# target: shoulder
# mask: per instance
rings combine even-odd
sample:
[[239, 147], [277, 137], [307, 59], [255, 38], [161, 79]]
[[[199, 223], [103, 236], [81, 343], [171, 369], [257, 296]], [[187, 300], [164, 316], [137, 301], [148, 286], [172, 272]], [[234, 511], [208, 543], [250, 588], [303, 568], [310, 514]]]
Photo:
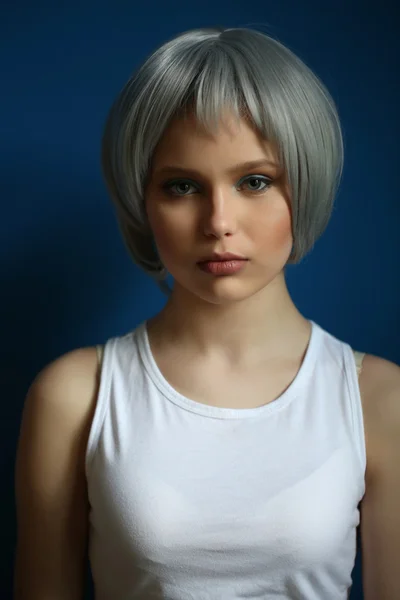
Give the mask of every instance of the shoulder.
[[366, 488], [361, 504], [361, 530], [363, 585], [365, 599], [388, 599], [400, 598], [400, 581], [398, 575], [398, 563], [400, 540], [400, 521], [399, 517], [400, 493], [400, 472], [398, 467], [400, 452], [400, 367], [391, 361], [372, 355], [365, 355], [363, 369], [360, 375], [360, 388], [363, 405], [367, 455]]
[[373, 412], [376, 417], [379, 417], [379, 425], [386, 421], [390, 422], [393, 417], [400, 415], [400, 366], [395, 363], [383, 358], [370, 354], [366, 354], [363, 361], [363, 365], [359, 380], [364, 405], [367, 412]]
[[98, 373], [98, 355], [95, 347], [87, 347], [73, 350], [57, 358], [48, 364], [38, 373], [30, 387], [30, 391], [45, 393], [46, 396], [55, 397], [52, 393], [57, 392], [57, 396], [62, 395], [64, 396], [69, 395], [73, 396], [76, 392], [83, 393], [95, 390]]
[[386, 450], [388, 445], [399, 445], [400, 451], [400, 366], [388, 360], [371, 354], [366, 354], [363, 361], [363, 367], [359, 379], [363, 408], [367, 450], [367, 457], [371, 465], [379, 468], [380, 457]]
[[29, 388], [24, 407], [24, 418], [33, 424], [38, 423], [37, 427], [52, 426], [73, 436], [79, 433], [83, 435], [89, 431], [98, 393], [98, 360], [96, 348], [88, 347], [74, 350], [59, 357], [44, 367], [37, 375]]
[[58, 358], [44, 367], [36, 377], [30, 387], [24, 405], [16, 454], [14, 482], [18, 530], [15, 561], [16, 585], [24, 598], [65, 597], [65, 590], [78, 590], [83, 580], [85, 565], [85, 550], [87, 546], [89, 502], [85, 468], [86, 449], [96, 395], [97, 363], [96, 350], [91, 348], [76, 350]]

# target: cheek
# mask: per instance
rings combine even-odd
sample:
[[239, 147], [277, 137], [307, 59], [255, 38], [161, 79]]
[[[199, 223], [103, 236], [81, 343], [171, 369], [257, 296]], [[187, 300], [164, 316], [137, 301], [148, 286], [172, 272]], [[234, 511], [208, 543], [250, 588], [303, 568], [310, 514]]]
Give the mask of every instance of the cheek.
[[193, 245], [194, 233], [191, 229], [190, 221], [182, 219], [182, 215], [173, 215], [159, 214], [150, 219], [150, 223], [158, 250], [161, 258], [177, 255], [181, 255], [189, 240]]
[[290, 210], [287, 204], [279, 201], [275, 206], [271, 206], [269, 211], [262, 216], [255, 224], [255, 234], [253, 239], [257, 239], [262, 247], [270, 252], [274, 251], [279, 252], [280, 250], [286, 252], [287, 249], [291, 249], [293, 241], [292, 230], [291, 215]]

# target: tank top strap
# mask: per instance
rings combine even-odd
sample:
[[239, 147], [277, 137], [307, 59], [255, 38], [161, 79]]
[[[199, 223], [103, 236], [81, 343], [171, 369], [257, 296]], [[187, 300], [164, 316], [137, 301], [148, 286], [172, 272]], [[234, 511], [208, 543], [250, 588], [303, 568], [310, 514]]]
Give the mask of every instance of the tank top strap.
[[96, 345], [96, 349], [98, 361], [99, 370], [101, 368], [103, 356], [104, 347], [101, 345]]
[[365, 354], [367, 353], [354, 350], [353, 351], [353, 352], [356, 364], [357, 371], [358, 377], [361, 374], [363, 366], [363, 360], [365, 356]]

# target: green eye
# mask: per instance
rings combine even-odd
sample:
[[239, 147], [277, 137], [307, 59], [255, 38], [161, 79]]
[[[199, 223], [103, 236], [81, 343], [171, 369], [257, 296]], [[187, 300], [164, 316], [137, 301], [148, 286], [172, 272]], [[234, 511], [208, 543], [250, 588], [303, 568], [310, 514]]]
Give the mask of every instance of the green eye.
[[[176, 179], [178, 180], [169, 181], [165, 183], [162, 187], [164, 191], [173, 196], [184, 197], [182, 196], [192, 195], [187, 193], [187, 188], [193, 187], [198, 189], [198, 185], [191, 181], [186, 179]], [[262, 184], [264, 186], [260, 189], [256, 189], [253, 187], [246, 188], [248, 189], [246, 190], [253, 194], [260, 194], [266, 191], [272, 184], [272, 179], [263, 175], [253, 175], [243, 178], [238, 186], [241, 187], [245, 183], [249, 181], [254, 181], [258, 182], [258, 185]], [[173, 190], [174, 187], [178, 187], [180, 186], [185, 186], [186, 190], [181, 189], [182, 193]]]
[[269, 178], [264, 176], [255, 176], [257, 175], [253, 176], [247, 177], [245, 181], [247, 182], [252, 180], [260, 183], [264, 184], [262, 188], [258, 189], [250, 188], [249, 191], [256, 193], [260, 193], [265, 191], [265, 190], [269, 188], [273, 181]]
[[170, 195], [178, 196], [182, 196], [189, 195], [185, 192], [181, 194], [172, 191], [172, 188], [176, 186], [193, 186], [195, 185], [186, 180], [175, 180], [177, 181], [170, 182], [164, 185], [163, 188], [166, 192], [172, 194]]

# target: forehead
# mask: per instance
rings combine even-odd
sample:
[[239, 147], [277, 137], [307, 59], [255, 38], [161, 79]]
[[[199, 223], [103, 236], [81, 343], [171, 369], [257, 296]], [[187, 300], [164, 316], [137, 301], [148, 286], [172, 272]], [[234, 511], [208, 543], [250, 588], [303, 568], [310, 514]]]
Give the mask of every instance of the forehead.
[[[277, 151], [276, 144], [263, 138], [249, 120], [243, 117], [239, 118], [229, 113], [225, 113], [217, 123], [210, 123], [205, 126], [197, 120], [193, 114], [176, 117], [172, 120], [159, 140], [153, 156], [153, 161], [158, 163], [167, 160], [175, 159], [179, 161], [196, 159], [201, 162], [207, 158], [207, 153], [213, 152], [213, 158], [225, 157], [228, 162], [232, 159], [254, 160], [265, 157], [272, 160], [276, 158]], [[247, 154], [251, 152], [251, 157]]]

